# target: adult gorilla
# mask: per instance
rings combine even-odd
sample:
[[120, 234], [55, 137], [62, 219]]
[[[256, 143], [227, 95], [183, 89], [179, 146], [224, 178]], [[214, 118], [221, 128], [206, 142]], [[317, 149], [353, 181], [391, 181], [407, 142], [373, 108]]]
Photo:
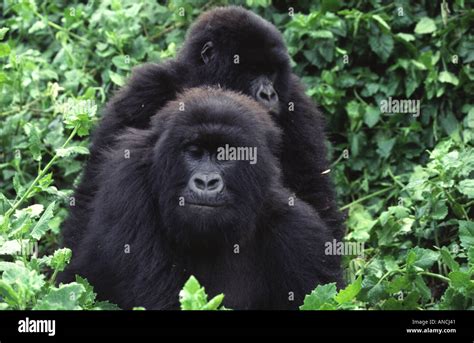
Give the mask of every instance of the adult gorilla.
[[[129, 129], [119, 139], [114, 148], [103, 155], [104, 162], [97, 176], [98, 190], [83, 220], [88, 227], [82, 241], [71, 246], [74, 257], [62, 280], [70, 280], [75, 273], [84, 276], [92, 283], [100, 298], [111, 300], [123, 308], [142, 305], [149, 309], [174, 309], [178, 307], [178, 293], [189, 276], [194, 274], [212, 296], [223, 291], [225, 306], [237, 309], [296, 309], [302, 302], [304, 296], [320, 283], [341, 282], [340, 257], [324, 255], [324, 245], [335, 237], [311, 206], [301, 202], [289, 206], [290, 192], [281, 185], [279, 163], [274, 154], [278, 147], [280, 134], [265, 110], [251, 99], [231, 92], [208, 89], [192, 89], [176, 100], [169, 103], [153, 118], [151, 128], [145, 130]], [[227, 144], [232, 147], [255, 147], [258, 155], [257, 163], [253, 164], [248, 161], [220, 160], [216, 152]], [[129, 150], [129, 158], [124, 158], [124, 150]]]
[[[147, 128], [153, 114], [186, 88], [202, 85], [219, 85], [224, 88], [239, 91], [251, 96], [270, 109], [276, 124], [283, 130], [283, 147], [279, 156], [282, 165], [284, 185], [295, 193], [298, 198], [311, 204], [317, 211], [330, 228], [334, 230], [338, 239], [342, 239], [343, 232], [341, 216], [336, 205], [334, 191], [329, 175], [324, 173], [329, 167], [326, 157], [324, 125], [322, 116], [310, 99], [306, 96], [299, 80], [290, 70], [288, 54], [281, 35], [273, 25], [251, 12], [239, 7], [226, 7], [204, 12], [190, 30], [177, 59], [161, 64], [147, 64], [135, 70], [127, 86], [121, 90], [107, 106], [101, 123], [94, 133], [90, 159], [82, 181], [75, 194], [77, 210], [69, 217], [64, 229], [69, 239], [80, 240], [84, 230], [83, 216], [75, 214], [88, 210], [84, 207], [97, 189], [95, 177], [102, 160], [102, 152], [113, 145], [117, 134], [125, 128]], [[65, 241], [66, 246], [72, 242]]]

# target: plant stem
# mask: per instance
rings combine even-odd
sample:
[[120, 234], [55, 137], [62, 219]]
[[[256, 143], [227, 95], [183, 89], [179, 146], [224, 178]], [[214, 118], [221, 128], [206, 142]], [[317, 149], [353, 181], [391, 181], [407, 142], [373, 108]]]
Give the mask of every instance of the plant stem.
[[364, 201], [371, 198], [390, 190], [394, 188], [394, 186], [389, 186], [391, 187], [388, 187], [370, 194], [356, 200], [348, 204], [347, 204], [340, 208], [341, 212], [342, 211], [356, 204]]
[[[5, 213], [5, 217], [7, 218], [26, 200], [36, 185], [47, 172], [51, 167], [57, 159], [60, 156], [56, 153], [53, 157], [48, 163], [39, 173], [20, 199], [14, 203], [12, 207]], [[76, 134], [77, 132], [77, 127], [75, 127], [65, 142], [60, 148], [65, 148]]]
[[429, 276], [436, 278], [437, 278], [444, 281], [448, 283], [450, 282], [450, 279], [442, 275], [434, 273], [428, 272], [422, 272], [419, 274]]

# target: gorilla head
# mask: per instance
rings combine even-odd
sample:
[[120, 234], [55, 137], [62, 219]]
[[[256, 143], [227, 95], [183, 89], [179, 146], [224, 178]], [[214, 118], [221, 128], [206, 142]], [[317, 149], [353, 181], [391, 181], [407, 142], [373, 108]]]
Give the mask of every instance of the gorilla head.
[[[162, 222], [167, 229], [170, 236], [178, 242], [196, 244], [211, 244], [214, 240], [220, 242], [224, 240], [241, 241], [250, 236], [255, 228], [257, 212], [272, 185], [281, 175], [275, 156], [279, 141], [279, 131], [272, 122], [266, 110], [251, 99], [235, 93], [203, 88], [188, 91], [166, 106], [152, 120], [152, 130], [158, 142], [154, 145], [150, 180], [154, 180], [152, 187]], [[249, 157], [249, 153], [256, 153], [255, 161], [233, 159]], [[225, 156], [225, 151], [235, 154]]]
[[205, 12], [189, 30], [185, 44], [178, 57], [181, 62], [191, 64], [197, 75], [196, 81], [200, 84], [218, 84], [223, 87], [239, 91], [251, 96], [275, 114], [279, 114], [283, 105], [287, 102], [288, 92], [287, 88], [290, 71], [289, 57], [280, 32], [270, 23], [253, 13], [243, 8], [231, 6]]

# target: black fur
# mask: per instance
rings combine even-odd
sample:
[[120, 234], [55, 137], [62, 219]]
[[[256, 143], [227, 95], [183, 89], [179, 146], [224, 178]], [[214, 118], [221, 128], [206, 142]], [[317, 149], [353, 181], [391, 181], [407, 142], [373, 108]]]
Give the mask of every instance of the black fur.
[[[135, 69], [128, 85], [121, 90], [106, 107], [102, 122], [94, 133], [90, 159], [86, 167], [82, 181], [76, 191], [76, 209], [67, 220], [64, 229], [66, 246], [81, 239], [85, 229], [87, 208], [99, 185], [96, 178], [105, 151], [114, 145], [118, 133], [130, 128], [143, 129], [149, 127], [151, 116], [184, 89], [201, 85], [219, 85], [224, 88], [252, 95], [252, 84], [261, 74], [271, 77], [279, 98], [279, 112], [273, 114], [274, 120], [283, 131], [283, 147], [279, 156], [282, 165], [284, 185], [294, 192], [297, 197], [313, 206], [335, 234], [338, 240], [342, 239], [343, 228], [341, 215], [337, 208], [334, 191], [329, 174], [323, 172], [329, 169], [326, 153], [323, 117], [311, 100], [305, 94], [299, 78], [291, 72], [288, 54], [281, 35], [274, 26], [260, 17], [245, 9], [231, 6], [205, 12], [190, 29], [183, 47], [177, 59], [161, 64], [147, 64]], [[202, 47], [209, 41], [213, 42], [212, 55], [207, 63], [203, 62], [201, 55]], [[239, 58], [239, 64], [234, 63], [236, 54]], [[292, 105], [294, 110], [288, 110]]]
[[[94, 286], [100, 298], [111, 300], [123, 308], [143, 306], [149, 309], [178, 309], [178, 293], [189, 276], [194, 274], [211, 296], [224, 292], [224, 306], [236, 309], [295, 309], [302, 304], [303, 299], [318, 283], [341, 282], [340, 258], [336, 256], [325, 256], [324, 244], [334, 239], [333, 233], [310, 206], [298, 199], [293, 207], [288, 203], [292, 193], [282, 186], [280, 164], [275, 155], [280, 144], [280, 130], [274, 124], [266, 111], [251, 99], [234, 93], [215, 89], [193, 89], [168, 104], [155, 116], [149, 129], [129, 129], [118, 138], [114, 147], [102, 155], [103, 162], [97, 173], [97, 191], [86, 210], [71, 208], [71, 215], [85, 222], [86, 230], [81, 241], [70, 241], [73, 252], [72, 263], [59, 279], [63, 281], [71, 280], [76, 273], [86, 277]], [[180, 206], [178, 200], [192, 171], [186, 170], [183, 154], [184, 148], [192, 142], [215, 146], [238, 146], [257, 147], [257, 164], [251, 164], [247, 161], [237, 161], [223, 174], [227, 199], [226, 206], [217, 209], [197, 210], [188, 205]], [[124, 158], [124, 151], [129, 151], [131, 158]], [[130, 247], [130, 253], [125, 253], [126, 245]], [[185, 111], [178, 110], [183, 103]], [[235, 253], [236, 243], [240, 253]], [[294, 293], [294, 300], [289, 300]]]

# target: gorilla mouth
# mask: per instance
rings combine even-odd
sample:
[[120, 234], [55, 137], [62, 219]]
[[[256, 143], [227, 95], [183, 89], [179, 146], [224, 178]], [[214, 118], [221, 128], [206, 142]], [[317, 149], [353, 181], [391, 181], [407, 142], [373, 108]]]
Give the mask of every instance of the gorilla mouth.
[[187, 204], [194, 207], [209, 208], [216, 208], [224, 206], [224, 204], [218, 203], [200, 202], [189, 202], [188, 200]]

